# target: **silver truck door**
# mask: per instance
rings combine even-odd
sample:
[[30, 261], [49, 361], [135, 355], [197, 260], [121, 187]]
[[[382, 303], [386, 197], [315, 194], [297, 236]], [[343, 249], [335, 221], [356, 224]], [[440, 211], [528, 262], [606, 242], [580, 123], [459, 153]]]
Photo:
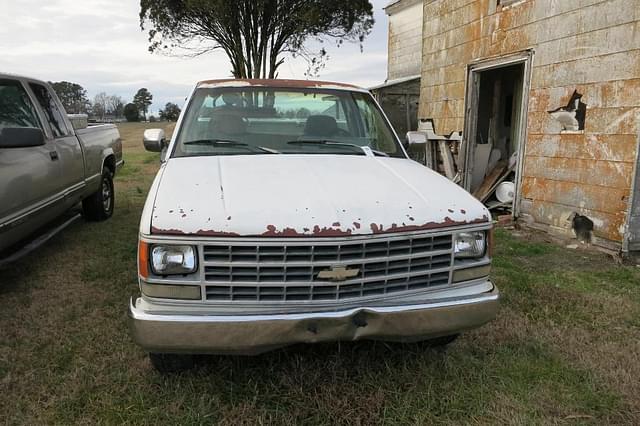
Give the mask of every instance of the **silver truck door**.
[[[59, 200], [56, 181], [59, 175], [58, 164], [52, 160], [51, 153], [56, 150], [53, 141], [47, 140], [45, 145], [31, 147], [9, 148], [0, 147], [0, 240], [4, 239], [1, 235], [10, 228], [27, 221], [33, 216], [46, 209]], [[0, 128], [22, 127], [43, 128], [36, 109], [22, 83], [18, 80], [0, 78]]]
[[46, 86], [31, 81], [29, 85], [42, 110], [51, 133], [54, 150], [51, 155], [54, 160], [59, 164], [60, 172], [57, 178], [57, 189], [65, 194], [65, 203], [74, 204], [80, 200], [84, 186], [84, 172], [85, 168], [82, 148], [69, 122], [65, 119], [64, 110], [55, 97]]

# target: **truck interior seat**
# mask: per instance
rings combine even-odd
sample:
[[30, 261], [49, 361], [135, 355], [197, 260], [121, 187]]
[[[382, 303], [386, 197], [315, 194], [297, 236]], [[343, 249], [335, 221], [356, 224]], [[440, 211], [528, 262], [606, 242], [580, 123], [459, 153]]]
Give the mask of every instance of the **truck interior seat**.
[[325, 115], [313, 115], [308, 117], [304, 131], [304, 136], [309, 136], [330, 137], [334, 136], [338, 133], [339, 129], [336, 121], [333, 117]]
[[230, 136], [247, 134], [247, 122], [240, 115], [234, 114], [227, 114], [217, 113], [211, 120], [209, 124], [209, 131], [215, 134], [220, 134]]

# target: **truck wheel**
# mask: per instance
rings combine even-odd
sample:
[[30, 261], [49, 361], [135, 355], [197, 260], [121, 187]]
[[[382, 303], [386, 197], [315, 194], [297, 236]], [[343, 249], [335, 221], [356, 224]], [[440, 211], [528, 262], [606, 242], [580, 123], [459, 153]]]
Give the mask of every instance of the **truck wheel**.
[[111, 217], [113, 213], [115, 201], [115, 197], [113, 179], [111, 171], [107, 169], [103, 169], [101, 181], [100, 189], [83, 200], [83, 211], [86, 218], [92, 221], [103, 221]]
[[149, 353], [149, 357], [152, 365], [159, 372], [164, 374], [173, 373], [177, 373], [193, 369], [195, 364], [193, 355], [177, 354]]

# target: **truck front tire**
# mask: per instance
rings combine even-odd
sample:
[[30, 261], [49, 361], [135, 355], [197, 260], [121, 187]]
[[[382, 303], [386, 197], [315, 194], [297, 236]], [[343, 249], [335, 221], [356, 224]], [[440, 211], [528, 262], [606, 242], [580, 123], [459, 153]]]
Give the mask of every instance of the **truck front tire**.
[[178, 373], [193, 369], [195, 364], [193, 355], [175, 354], [153, 353], [149, 353], [149, 358], [153, 367], [160, 373], [165, 374]]
[[88, 220], [95, 221], [104, 221], [111, 217], [113, 213], [115, 201], [115, 194], [113, 180], [113, 176], [110, 170], [106, 168], [102, 171], [100, 189], [83, 200], [83, 209], [84, 215]]

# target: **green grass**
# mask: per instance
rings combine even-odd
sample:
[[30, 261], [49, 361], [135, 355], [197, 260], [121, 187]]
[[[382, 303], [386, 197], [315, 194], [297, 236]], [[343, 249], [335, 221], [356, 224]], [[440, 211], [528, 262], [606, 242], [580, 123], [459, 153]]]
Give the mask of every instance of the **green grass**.
[[431, 349], [422, 344], [401, 345], [372, 342], [300, 345], [255, 357], [202, 357], [196, 370], [181, 375], [161, 376], [153, 371], [145, 354], [130, 341], [126, 312], [129, 297], [136, 295], [136, 239], [141, 208], [158, 163], [158, 155], [143, 152], [141, 138], [145, 124], [123, 125], [127, 165], [116, 181], [117, 201], [115, 217], [104, 223], [77, 222], [37, 252], [0, 271], [0, 424], [229, 424], [631, 424], [640, 423], [640, 321], [640, 268], [618, 265], [605, 255], [568, 249], [498, 231], [493, 277], [502, 292], [503, 302], [499, 318], [482, 328], [464, 335], [445, 351]]

